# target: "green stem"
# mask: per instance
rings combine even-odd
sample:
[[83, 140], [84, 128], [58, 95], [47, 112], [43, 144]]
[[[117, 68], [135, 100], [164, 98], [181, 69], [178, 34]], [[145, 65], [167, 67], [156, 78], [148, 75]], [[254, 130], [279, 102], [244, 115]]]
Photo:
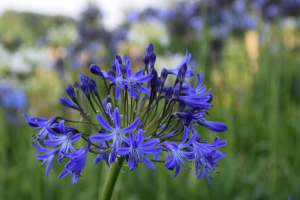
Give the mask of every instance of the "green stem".
[[118, 176], [121, 170], [122, 165], [124, 160], [124, 157], [119, 157], [121, 158], [117, 158], [118, 164], [115, 162], [111, 164], [111, 168], [109, 170], [104, 184], [103, 189], [101, 196], [99, 194], [99, 200], [110, 200], [116, 183]]

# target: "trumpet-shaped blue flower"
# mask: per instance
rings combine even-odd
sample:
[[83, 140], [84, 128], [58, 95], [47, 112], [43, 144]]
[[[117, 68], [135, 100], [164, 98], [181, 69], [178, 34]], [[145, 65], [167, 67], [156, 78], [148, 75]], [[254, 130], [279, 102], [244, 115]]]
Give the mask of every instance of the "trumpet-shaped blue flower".
[[59, 117], [54, 117], [50, 119], [39, 117], [32, 117], [28, 118], [24, 113], [24, 116], [26, 120], [26, 122], [30, 127], [35, 128], [41, 128], [41, 130], [33, 137], [38, 141], [43, 140], [47, 135], [47, 127], [50, 127], [58, 118]]
[[[188, 54], [188, 51], [186, 51], [186, 54], [181, 63], [175, 67], [170, 69], [168, 69], [168, 73], [171, 74], [173, 74], [177, 76], [178, 74], [178, 72], [183, 64], [187, 64], [191, 58], [191, 54]], [[186, 71], [186, 73], [185, 77], [188, 78], [192, 77], [194, 72], [194, 70], [190, 68], [189, 67]]]
[[98, 114], [97, 113], [97, 118], [101, 126], [109, 132], [108, 134], [100, 134], [102, 133], [92, 135], [90, 136], [90, 140], [99, 142], [106, 141], [113, 139], [113, 147], [111, 151], [110, 160], [110, 162], [114, 162], [116, 158], [117, 154], [117, 150], [120, 145], [120, 142], [123, 141], [129, 144], [130, 143], [129, 139], [123, 134], [130, 132], [138, 126], [140, 119], [136, 118], [132, 124], [125, 128], [121, 127], [120, 115], [117, 107], [116, 109], [115, 107], [114, 112], [113, 120], [115, 127], [112, 127], [105, 119], [102, 115]]
[[175, 168], [176, 168], [175, 173], [173, 178], [175, 178], [178, 174], [180, 170], [180, 168], [184, 170], [181, 166], [180, 164], [182, 163], [184, 165], [188, 168], [191, 168], [186, 164], [185, 159], [187, 159], [188, 160], [193, 158], [194, 156], [193, 152], [187, 152], [180, 150], [185, 148], [192, 144], [192, 143], [195, 139], [197, 135], [195, 134], [193, 134], [192, 138], [191, 138], [187, 141], [188, 134], [189, 128], [185, 127], [184, 128], [184, 135], [182, 140], [180, 144], [174, 143], [176, 142], [169, 143], [165, 142], [164, 145], [168, 150], [169, 151], [166, 158], [164, 166], [171, 170], [172, 170]]
[[40, 145], [38, 141], [37, 143], [39, 144], [37, 145], [33, 142], [32, 141], [33, 146], [38, 150], [45, 153], [46, 154], [36, 154], [36, 157], [37, 159], [42, 161], [42, 164], [40, 165], [46, 165], [46, 167], [45, 172], [47, 177], [50, 169], [51, 168], [53, 172], [52, 165], [53, 160], [55, 157], [59, 152], [59, 148], [49, 149], [47, 149]]
[[136, 134], [136, 136], [131, 132], [129, 133], [130, 145], [129, 147], [122, 147], [118, 150], [118, 154], [125, 155], [129, 154], [128, 165], [132, 172], [137, 166], [139, 161], [140, 162], [141, 162], [151, 169], [155, 169], [155, 166], [151, 161], [145, 154], [157, 154], [162, 151], [163, 147], [162, 146], [158, 146], [154, 147], [161, 141], [157, 138], [151, 139], [148, 141], [144, 143], [144, 133], [142, 129], [139, 129]]
[[[227, 141], [225, 140], [220, 140], [219, 141], [220, 137], [215, 138], [213, 143], [207, 143], [207, 141], [198, 137], [192, 142], [195, 161], [195, 172], [197, 176], [197, 178], [202, 178], [205, 174], [209, 183], [210, 179], [209, 172], [216, 172], [214, 168], [214, 167], [218, 166], [216, 162], [220, 159], [224, 157], [227, 154], [214, 149], [225, 145], [226, 145]], [[198, 170], [201, 164], [202, 166], [202, 170], [198, 175]], [[194, 132], [195, 135], [199, 135], [198, 134]]]
[[[71, 152], [75, 152], [75, 150], [72, 145], [72, 143], [76, 142], [82, 135], [82, 133], [76, 134], [73, 132], [67, 133], [64, 124], [64, 120], [61, 120], [59, 123], [59, 130], [61, 134], [58, 134], [54, 132], [49, 128], [47, 128], [47, 130], [52, 139], [44, 140], [44, 143], [49, 146], [54, 146], [61, 145], [58, 147], [60, 152], [66, 152], [66, 153], [70, 150]], [[59, 160], [61, 157], [61, 153], [59, 156]], [[60, 164], [62, 161], [63, 160], [60, 160]]]
[[115, 60], [116, 72], [116, 77], [114, 77], [110, 75], [107, 76], [108, 79], [112, 82], [116, 84], [116, 87], [115, 96], [118, 101], [121, 91], [121, 89], [125, 89], [125, 87], [123, 83], [123, 77], [120, 73], [119, 61], [117, 60]]
[[127, 79], [124, 79], [123, 82], [124, 84], [129, 86], [128, 90], [130, 91], [130, 97], [136, 96], [134, 97], [139, 98], [141, 98], [140, 97], [136, 89], [141, 91], [147, 94], [150, 94], [150, 89], [146, 86], [142, 85], [142, 83], [147, 82], [151, 80], [153, 76], [151, 75], [143, 75], [143, 69], [141, 69], [137, 72], [134, 74], [133, 74], [131, 69], [129, 69], [128, 72]]
[[86, 163], [86, 154], [88, 150], [89, 152], [90, 146], [90, 142], [88, 142], [88, 146], [86, 147], [84, 147], [77, 151], [70, 153], [61, 152], [64, 156], [69, 157], [71, 158], [69, 162], [65, 165], [65, 169], [61, 172], [58, 178], [60, 179], [61, 178], [65, 177], [67, 174], [72, 173], [72, 176], [71, 181], [73, 184], [77, 182], [82, 173], [82, 170]]

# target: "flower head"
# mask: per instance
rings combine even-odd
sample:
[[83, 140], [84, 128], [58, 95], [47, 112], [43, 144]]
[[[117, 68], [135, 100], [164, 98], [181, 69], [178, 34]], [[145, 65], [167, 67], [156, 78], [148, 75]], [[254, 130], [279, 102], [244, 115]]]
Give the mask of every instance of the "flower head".
[[140, 162], [141, 162], [151, 169], [155, 169], [154, 165], [151, 161], [145, 154], [157, 154], [161, 152], [163, 148], [162, 146], [155, 146], [161, 141], [157, 138], [151, 139], [148, 141], [144, 143], [144, 133], [142, 129], [138, 129], [136, 136], [131, 132], [129, 133], [130, 145], [127, 147], [121, 147], [117, 152], [121, 155], [125, 155], [129, 154], [128, 162], [129, 168], [130, 168], [132, 172], [137, 166], [139, 161]]

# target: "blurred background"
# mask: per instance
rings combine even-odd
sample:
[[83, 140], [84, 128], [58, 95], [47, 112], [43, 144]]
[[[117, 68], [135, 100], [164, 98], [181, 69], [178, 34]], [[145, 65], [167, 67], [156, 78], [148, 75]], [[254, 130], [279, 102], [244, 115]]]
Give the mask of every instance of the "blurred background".
[[170, 68], [179, 65], [187, 49], [193, 56], [189, 64], [198, 72], [202, 71], [208, 88], [212, 89], [214, 107], [211, 110], [209, 120], [225, 122], [229, 128], [226, 132], [216, 133], [199, 126], [197, 131], [210, 142], [216, 135], [228, 141], [226, 146], [218, 149], [228, 154], [219, 161], [218, 174], [213, 174], [211, 184], [205, 178], [197, 180], [194, 169], [180, 172], [177, 178], [172, 179], [174, 172], [164, 168], [163, 164], [157, 163], [157, 169], [153, 170], [140, 166], [132, 173], [126, 168], [119, 178], [112, 199], [231, 199], [235, 200], [252, 199], [300, 199], [300, 144], [300, 32], [300, 0], [257, 0], [249, 1], [237, 0], [165, 1], [159, 0], [145, 1], [88, 1], [71, 0], [59, 1], [12, 0], [0, 3], [0, 172], [0, 199], [28, 199], [32, 200], [69, 199], [96, 199], [106, 177], [108, 169], [104, 161], [93, 166], [94, 155], [88, 154], [87, 163], [83, 171], [83, 177], [75, 184], [71, 184], [69, 175], [59, 181], [57, 177], [64, 167], [55, 162], [54, 171], [45, 176], [45, 169], [35, 157], [36, 149], [31, 145], [32, 137], [37, 131], [27, 126], [22, 115], [46, 117], [61, 116], [78, 120], [78, 115], [59, 104], [58, 97], [66, 96], [65, 85], [76, 81], [79, 73], [83, 72], [92, 77], [88, 67], [92, 64], [97, 64], [103, 69], [108, 69], [115, 55], [129, 54], [135, 69], [143, 67], [142, 59], [147, 43], [153, 43], [157, 57], [156, 67], [159, 71], [163, 68]]

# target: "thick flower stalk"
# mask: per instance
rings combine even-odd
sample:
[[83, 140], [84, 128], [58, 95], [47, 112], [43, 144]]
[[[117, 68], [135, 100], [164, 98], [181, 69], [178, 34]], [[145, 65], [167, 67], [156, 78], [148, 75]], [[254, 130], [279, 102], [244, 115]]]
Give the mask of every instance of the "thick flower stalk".
[[[213, 96], [203, 83], [203, 73], [197, 73], [198, 82], [195, 87], [187, 83], [186, 79], [192, 77], [194, 70], [188, 67], [188, 63], [192, 56], [187, 53], [179, 65], [169, 69], [162, 69], [160, 77], [155, 68], [156, 57], [153, 45], [149, 44], [146, 49], [146, 53], [143, 59], [144, 66], [134, 73], [131, 67], [131, 62], [127, 54], [122, 58], [117, 55], [111, 65], [111, 69], [105, 71], [95, 64], [91, 65], [90, 71], [99, 77], [101, 82], [100, 89], [94, 80], [84, 74], [80, 74], [78, 82], [74, 82], [73, 86], [67, 84], [66, 91], [70, 99], [66, 97], [60, 97], [60, 103], [79, 112], [81, 119], [65, 119], [61, 117], [54, 117], [50, 119], [38, 117], [28, 117], [24, 114], [27, 124], [32, 127], [41, 129], [34, 137], [39, 145], [33, 143], [34, 147], [46, 154], [37, 154], [37, 159], [41, 160], [43, 165], [47, 165], [46, 170], [47, 176], [55, 156], [61, 164], [63, 159], [69, 160], [58, 177], [62, 178], [71, 173], [71, 182], [76, 183], [84, 172], [84, 167], [86, 163], [86, 153], [96, 154], [94, 164], [104, 160], [110, 169], [102, 194], [102, 199], [110, 199], [113, 188], [124, 159], [128, 162], [128, 166], [132, 172], [141, 164], [151, 169], [155, 169], [155, 165], [163, 163], [166, 168], [171, 170], [175, 169], [174, 179], [181, 169], [191, 168], [187, 161], [195, 163], [195, 170], [197, 178], [202, 178], [205, 174], [209, 181], [211, 172], [216, 172], [217, 161], [226, 154], [215, 149], [226, 144], [226, 140], [220, 140], [218, 136], [212, 143], [208, 143], [196, 130], [195, 126], [200, 125], [213, 131], [221, 132], [227, 130], [227, 126], [222, 122], [209, 121], [204, 118], [212, 106]], [[91, 127], [91, 131], [85, 133], [72, 127], [72, 123], [80, 123]], [[170, 86], [165, 85], [168, 76], [176, 76], [175, 82]], [[86, 141], [86, 145], [77, 149], [75, 142], [81, 138]]]

